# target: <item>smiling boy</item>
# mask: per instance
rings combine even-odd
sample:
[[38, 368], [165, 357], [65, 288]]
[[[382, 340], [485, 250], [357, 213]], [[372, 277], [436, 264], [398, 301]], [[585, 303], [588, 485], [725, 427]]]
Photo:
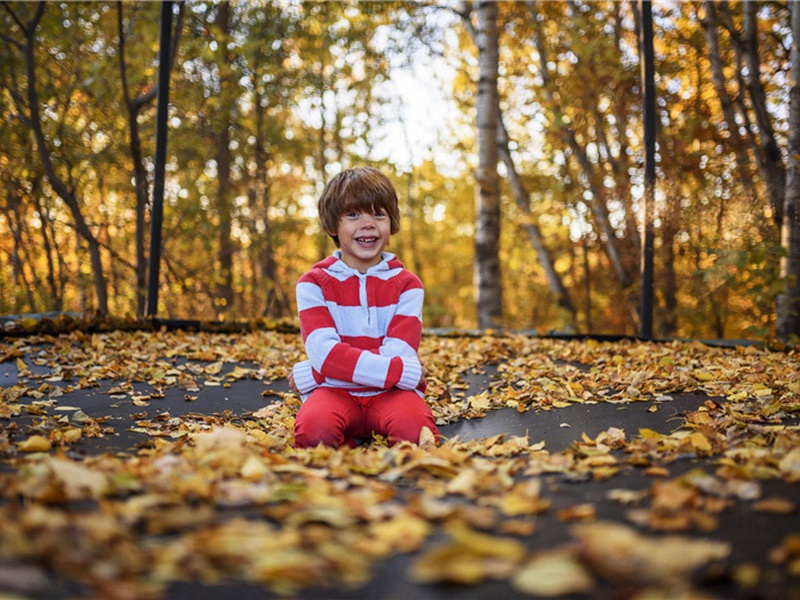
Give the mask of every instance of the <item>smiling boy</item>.
[[418, 358], [424, 290], [420, 279], [405, 268], [395, 255], [385, 251], [391, 236], [399, 230], [399, 211], [396, 191], [387, 177], [373, 167], [346, 169], [328, 182], [318, 202], [320, 224], [339, 249], [316, 265], [299, 279], [296, 292], [301, 331], [308, 359], [295, 364], [289, 382], [304, 400], [295, 421], [295, 445], [300, 447], [353, 445], [356, 438], [367, 438], [375, 434], [386, 436], [390, 443], [402, 441], [418, 442], [423, 428], [427, 427], [437, 440], [438, 432], [430, 408], [424, 401], [425, 371]]

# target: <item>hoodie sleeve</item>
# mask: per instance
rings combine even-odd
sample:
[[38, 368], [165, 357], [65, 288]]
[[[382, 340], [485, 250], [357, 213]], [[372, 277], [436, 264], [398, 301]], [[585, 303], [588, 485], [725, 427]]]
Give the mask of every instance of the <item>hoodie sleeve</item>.
[[302, 398], [304, 398], [320, 385], [325, 379], [315, 371], [308, 360], [304, 360], [295, 364], [293, 368], [293, 376], [295, 384]]
[[[422, 310], [424, 299], [424, 291], [422, 283], [419, 278], [405, 270], [404, 283], [398, 299], [395, 313], [388, 325], [386, 335], [380, 348], [380, 355], [390, 357], [397, 356], [401, 357], [404, 363], [404, 374], [397, 386], [401, 389], [413, 390], [418, 388], [422, 374], [422, 368], [418, 356], [422, 327]], [[424, 380], [420, 389], [424, 392], [425, 386]]]

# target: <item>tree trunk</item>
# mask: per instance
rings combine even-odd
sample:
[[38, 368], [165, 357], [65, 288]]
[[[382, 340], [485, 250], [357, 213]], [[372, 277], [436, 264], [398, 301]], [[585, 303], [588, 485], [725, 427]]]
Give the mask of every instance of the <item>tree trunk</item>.
[[39, 2], [34, 17], [23, 28], [26, 39], [24, 47], [27, 81], [27, 96], [29, 107], [29, 121], [35, 137], [38, 153], [48, 179], [54, 190], [68, 207], [75, 222], [76, 232], [88, 242], [93, 277], [93, 281], [97, 304], [96, 308], [99, 313], [108, 314], [108, 301], [106, 280], [104, 275], [99, 243], [89, 227], [82, 214], [78, 199], [56, 173], [42, 127], [36, 83], [36, 71], [34, 45], [36, 28], [41, 20], [46, 2]]
[[675, 253], [676, 236], [679, 230], [679, 198], [672, 198], [667, 203], [667, 208], [662, 217], [662, 244], [660, 250], [660, 276], [659, 287], [663, 301], [659, 326], [659, 335], [663, 338], [671, 338], [676, 336], [678, 329], [677, 313], [678, 303], [677, 295], [678, 279], [675, 267], [676, 251]]
[[749, 166], [750, 157], [739, 130], [739, 125], [736, 120], [736, 112], [734, 104], [727, 89], [722, 58], [720, 53], [717, 12], [714, 1], [706, 0], [703, 5], [705, 12], [704, 16], [700, 20], [703, 27], [708, 51], [708, 57], [711, 68], [712, 82], [721, 106], [722, 112], [730, 137], [732, 148], [735, 154], [741, 184], [747, 191], [751, 198], [756, 198], [757, 194], [753, 186], [753, 181]]
[[575, 309], [561, 278], [554, 266], [550, 251], [546, 246], [538, 226], [533, 220], [529, 202], [529, 195], [518, 175], [514, 162], [509, 149], [509, 139], [501, 114], [498, 118], [498, 147], [500, 155], [506, 167], [509, 182], [513, 191], [516, 201], [525, 221], [524, 226], [531, 243], [535, 249], [540, 263], [545, 272], [550, 289], [556, 298], [558, 305], [568, 311], [573, 325], [575, 324]]
[[[748, 139], [757, 158], [759, 170], [773, 214], [775, 224], [781, 228], [784, 204], [786, 179], [786, 171], [776, 137], [771, 117], [767, 109], [766, 93], [761, 80], [761, 68], [759, 52], [757, 12], [758, 2], [743, 2], [743, 31], [736, 30], [727, 3], [715, 6], [719, 20], [729, 33], [736, 55], [736, 77], [742, 91], [737, 96], [736, 103], [748, 132]], [[755, 124], [751, 121], [745, 101], [746, 96], [750, 98]]]
[[[146, 213], [149, 202], [149, 188], [142, 150], [138, 119], [143, 108], [152, 103], [157, 96], [158, 84], [151, 86], [147, 92], [135, 98], [131, 97], [127, 74], [126, 55], [126, 39], [123, 18], [123, 2], [118, 2], [117, 7], [117, 17], [119, 44], [119, 59], [123, 98], [127, 111], [129, 130], [129, 142], [132, 164], [136, 203], [135, 207], [136, 297], [137, 316], [144, 316], [146, 305], [147, 271], [148, 267], [145, 249], [146, 244], [145, 237], [147, 229]], [[170, 67], [174, 64], [184, 11], [184, 3], [179, 3], [179, 11], [170, 50]]]
[[[125, 59], [125, 35], [123, 25], [123, 4], [121, 1], [117, 6], [119, 46], [119, 61], [124, 103], [127, 109], [129, 130], [129, 141], [133, 171], [135, 194], [135, 241], [136, 263], [136, 310], [139, 317], [144, 316], [146, 307], [147, 261], [145, 251], [146, 208], [148, 203], [149, 193], [146, 170], [144, 164], [141, 147], [138, 122], [139, 108], [145, 104], [134, 103], [130, 96], [127, 75], [127, 69]], [[154, 87], [150, 92], [151, 100], [156, 96]]]
[[[602, 187], [598, 182], [591, 163], [584, 149], [578, 141], [575, 132], [564, 120], [559, 118], [560, 126], [558, 132], [564, 142], [572, 151], [580, 166], [592, 197], [589, 204], [605, 250], [613, 269], [623, 288], [628, 288], [633, 280], [632, 276], [623, 260], [622, 254], [619, 249], [616, 234], [611, 226]], [[548, 53], [545, 45], [545, 41], [535, 2], [529, 1], [527, 5], [532, 18], [536, 45], [540, 63], [540, 75], [542, 79], [542, 88], [546, 98], [555, 112], [560, 116], [559, 104], [554, 95], [547, 65], [548, 61]]]
[[[12, 279], [15, 285], [25, 291], [28, 304], [28, 312], [36, 312], [37, 308], [33, 292], [34, 285], [29, 282], [26, 275], [22, 258], [24, 245], [23, 240], [24, 218], [21, 212], [20, 199], [15, 189], [10, 187], [7, 194], [8, 204], [6, 212], [6, 219], [12, 233], [13, 247], [11, 252], [12, 274]], [[31, 274], [36, 277], [35, 265], [31, 265]]]
[[[549, 250], [546, 246], [538, 226], [533, 222], [530, 208], [529, 195], [518, 175], [515, 164], [511, 155], [509, 138], [499, 105], [498, 96], [497, 117], [497, 144], [498, 152], [503, 161], [508, 173], [508, 178], [517, 203], [526, 220], [524, 227], [537, 254], [539, 261], [545, 272], [551, 291], [556, 297], [559, 306], [568, 311], [574, 324], [575, 318], [575, 310], [568, 293], [559, 275], [555, 269]], [[464, 11], [461, 15], [476, 45], [480, 48], [477, 31], [472, 27], [469, 18], [468, 12]]]
[[50, 242], [50, 234], [51, 220], [41, 201], [40, 186], [37, 176], [37, 180], [34, 184], [34, 193], [37, 209], [39, 213], [42, 225], [41, 228], [42, 241], [48, 268], [47, 279], [49, 290], [49, 298], [47, 304], [49, 310], [59, 311], [63, 310], [63, 298], [56, 281], [56, 274], [55, 265], [53, 261], [53, 249]]
[[781, 262], [781, 275], [785, 283], [785, 288], [778, 301], [776, 332], [778, 339], [787, 342], [800, 336], [800, 163], [800, 102], [800, 3], [791, 3], [791, 23], [793, 41], [791, 49], [791, 67], [789, 77], [790, 92], [788, 150], [789, 162], [786, 174], [785, 196], [781, 234], [781, 240], [786, 253]]
[[502, 295], [499, 253], [500, 225], [500, 206], [499, 179], [497, 170], [498, 156], [497, 134], [498, 128], [498, 77], [499, 59], [497, 13], [496, 2], [484, 1], [477, 3], [477, 15], [478, 19], [477, 36], [479, 76], [476, 103], [477, 123], [478, 159], [476, 206], [475, 259], [475, 283], [477, 294], [477, 308], [478, 324], [481, 329], [502, 326]]
[[265, 301], [263, 311], [264, 316], [281, 317], [289, 314], [290, 310], [288, 300], [278, 280], [273, 247], [271, 222], [269, 212], [271, 189], [270, 175], [267, 168], [268, 156], [264, 149], [266, 145], [263, 132], [265, 127], [265, 111], [260, 99], [257, 99], [255, 108], [256, 114], [256, 140], [255, 147], [256, 167], [253, 193], [257, 210], [260, 214], [264, 232], [264, 245], [261, 266], [262, 283], [265, 287]]
[[583, 235], [581, 244], [582, 250], [584, 281], [583, 280], [584, 288], [583, 293], [585, 320], [585, 330], [587, 334], [591, 334], [593, 329], [592, 319], [591, 286], [591, 270], [589, 248], [587, 237]]
[[756, 117], [764, 160], [762, 167], [762, 175], [767, 188], [768, 197], [778, 226], [781, 226], [785, 195], [786, 174], [771, 118], [768, 112], [766, 94], [761, 79], [761, 67], [758, 47], [757, 6], [755, 2], [744, 2], [744, 27], [745, 61], [748, 71], [748, 88]]
[[231, 164], [230, 135], [233, 92], [230, 88], [234, 84], [227, 45], [230, 32], [230, 3], [224, 2], [218, 5], [218, 13], [215, 21], [218, 37], [218, 63], [220, 70], [220, 94], [224, 99], [221, 104], [221, 121], [215, 134], [218, 187], [217, 192], [217, 208], [219, 220], [217, 261], [218, 269], [216, 293], [219, 313], [231, 313], [233, 301], [233, 262], [234, 246], [232, 238], [232, 211]]

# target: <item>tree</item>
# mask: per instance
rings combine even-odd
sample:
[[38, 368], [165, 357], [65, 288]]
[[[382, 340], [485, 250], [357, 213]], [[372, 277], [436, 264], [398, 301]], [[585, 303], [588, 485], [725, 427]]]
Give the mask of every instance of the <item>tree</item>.
[[[44, 128], [41, 112], [39, 93], [37, 83], [38, 78], [36, 57], [37, 41], [37, 30], [44, 14], [46, 2], [38, 2], [33, 13], [27, 21], [10, 7], [8, 3], [3, 3], [4, 8], [10, 13], [24, 37], [24, 42], [6, 39], [21, 51], [24, 57], [26, 76], [25, 106], [20, 102], [17, 117], [27, 124], [33, 134], [38, 154], [48, 181], [53, 189], [69, 208], [77, 233], [87, 242], [90, 256], [97, 310], [102, 314], [108, 314], [108, 295], [101, 254], [101, 244], [89, 226], [82, 211], [80, 198], [74, 184], [70, 183], [59, 174], [54, 161], [54, 154]], [[62, 96], [60, 100], [68, 105], [71, 100], [70, 96]], [[72, 176], [67, 165], [67, 172]]]
[[[561, 278], [555, 268], [551, 252], [545, 243], [539, 227], [535, 221], [530, 207], [529, 194], [517, 170], [510, 147], [511, 142], [504, 122], [498, 91], [497, 122], [497, 151], [506, 169], [508, 179], [513, 195], [523, 217], [524, 221], [523, 226], [533, 247], [536, 251], [538, 260], [544, 270], [548, 284], [559, 306], [567, 310], [573, 323], [575, 319], [575, 309]], [[480, 48], [479, 36], [470, 19], [469, 6], [465, 4], [465, 9], [460, 14], [463, 23], [476, 47]]]
[[[498, 75], [499, 61], [497, 7], [496, 2], [482, 1], [476, 3], [477, 24], [475, 37], [478, 54], [478, 76], [476, 102], [477, 143], [478, 147], [478, 166], [476, 177], [475, 280], [478, 326], [482, 328], [502, 326], [502, 291], [499, 249], [501, 207], [497, 167], [498, 161], [498, 134], [499, 120]], [[462, 13], [469, 20], [470, 7], [466, 2]]]
[[786, 254], [781, 261], [781, 274], [785, 287], [778, 301], [776, 332], [778, 339], [787, 342], [800, 336], [800, 3], [795, 2], [791, 6], [791, 26], [793, 37], [791, 52], [791, 66], [789, 88], [789, 110], [788, 167], [786, 171], [785, 197], [782, 217], [781, 240]]
[[[158, 85], [147, 82], [140, 84], [144, 91], [133, 97], [129, 77], [129, 70], [126, 60], [127, 39], [129, 34], [125, 29], [123, 15], [124, 2], [118, 2], [117, 7], [117, 25], [119, 50], [118, 55], [124, 105], [128, 116], [130, 159], [131, 157], [135, 192], [135, 215], [136, 289], [136, 311], [139, 316], [144, 316], [146, 297], [147, 260], [145, 250], [146, 212], [149, 201], [149, 188], [140, 132], [139, 119], [144, 109], [151, 105], [158, 93]], [[185, 7], [184, 3], [179, 3], [179, 12], [170, 52], [172, 68], [177, 52], [177, 46]], [[133, 19], [128, 27], [134, 28]]]

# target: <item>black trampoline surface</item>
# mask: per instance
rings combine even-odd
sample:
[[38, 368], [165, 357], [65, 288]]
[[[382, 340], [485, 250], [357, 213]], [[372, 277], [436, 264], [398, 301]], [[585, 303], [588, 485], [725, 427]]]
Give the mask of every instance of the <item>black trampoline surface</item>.
[[[113, 433], [97, 438], [84, 438], [68, 447], [67, 455], [76, 459], [104, 454], [131, 455], [152, 443], [150, 436], [135, 424], [142, 419], [168, 419], [196, 415], [249, 416], [271, 402], [280, 401], [275, 394], [289, 391], [286, 380], [236, 379], [225, 386], [201, 387], [192, 402], [186, 402], [186, 392], [177, 388], [165, 388], [163, 398], [136, 407], [129, 396], [116, 399], [109, 391], [120, 382], [100, 379], [95, 387], [73, 390], [59, 398], [60, 414], [79, 421], [82, 415], [98, 420]], [[684, 416], [714, 399], [702, 393], [685, 393], [626, 403], [586, 403], [548, 410], [520, 412], [513, 407], [490, 411], [483, 417], [441, 425], [442, 437], [466, 441], [503, 436], [526, 436], [552, 454], [563, 452], [586, 437], [593, 439], [610, 428], [618, 428], [631, 437], [644, 429], [667, 435], [684, 425]], [[795, 507], [786, 513], [754, 511], [753, 502], [733, 502], [716, 515], [719, 526], [708, 532], [686, 534], [732, 543], [732, 550], [726, 564], [738, 567], [695, 582], [693, 597], [800, 599], [800, 579], [788, 573], [786, 564], [777, 564], [770, 557], [790, 533], [800, 533], [797, 509], [800, 504], [800, 486], [778, 479], [760, 481], [762, 498], [779, 497]], [[542, 473], [542, 495], [552, 501], [549, 509], [537, 515], [535, 533], [521, 539], [530, 551], [545, 551], [569, 543], [571, 522], [560, 517], [562, 509], [593, 504], [596, 519], [625, 522], [629, 507], [609, 499], [609, 490], [645, 491], [652, 485], [655, 477], [632, 465], [625, 465], [616, 475], [603, 479], [559, 473]], [[370, 582], [352, 589], [346, 586], [305, 588], [294, 591], [287, 597], [307, 599], [435, 600], [533, 597], [500, 580], [469, 585], [416, 583], [409, 575], [414, 554], [397, 554], [375, 564]], [[96, 597], [98, 592], [34, 562], [0, 556], [0, 598], [58, 599]], [[172, 599], [249, 599], [286, 597], [256, 583], [236, 581], [205, 582], [173, 581], [157, 596]], [[716, 467], [714, 458], [688, 455], [660, 466], [663, 478], [674, 478], [698, 468], [713, 474]], [[566, 595], [570, 598], [636, 598], [640, 590], [599, 579], [591, 593]], [[17, 443], [41, 416], [24, 411], [0, 422]], [[497, 365], [486, 365], [482, 373], [465, 375], [466, 399], [489, 388], [497, 373]], [[18, 356], [0, 363], [0, 388], [10, 389], [18, 380]], [[32, 375], [49, 373], [50, 366], [35, 364], [23, 355]], [[257, 368], [253, 364], [224, 362], [221, 375], [238, 367]], [[748, 581], [741, 574], [751, 567], [759, 573], [757, 581]], [[151, 389], [147, 383], [133, 383], [133, 390], [144, 395]], [[797, 414], [783, 421], [787, 427], [797, 427]], [[0, 474], [9, 472], [9, 460], [0, 462]]]

